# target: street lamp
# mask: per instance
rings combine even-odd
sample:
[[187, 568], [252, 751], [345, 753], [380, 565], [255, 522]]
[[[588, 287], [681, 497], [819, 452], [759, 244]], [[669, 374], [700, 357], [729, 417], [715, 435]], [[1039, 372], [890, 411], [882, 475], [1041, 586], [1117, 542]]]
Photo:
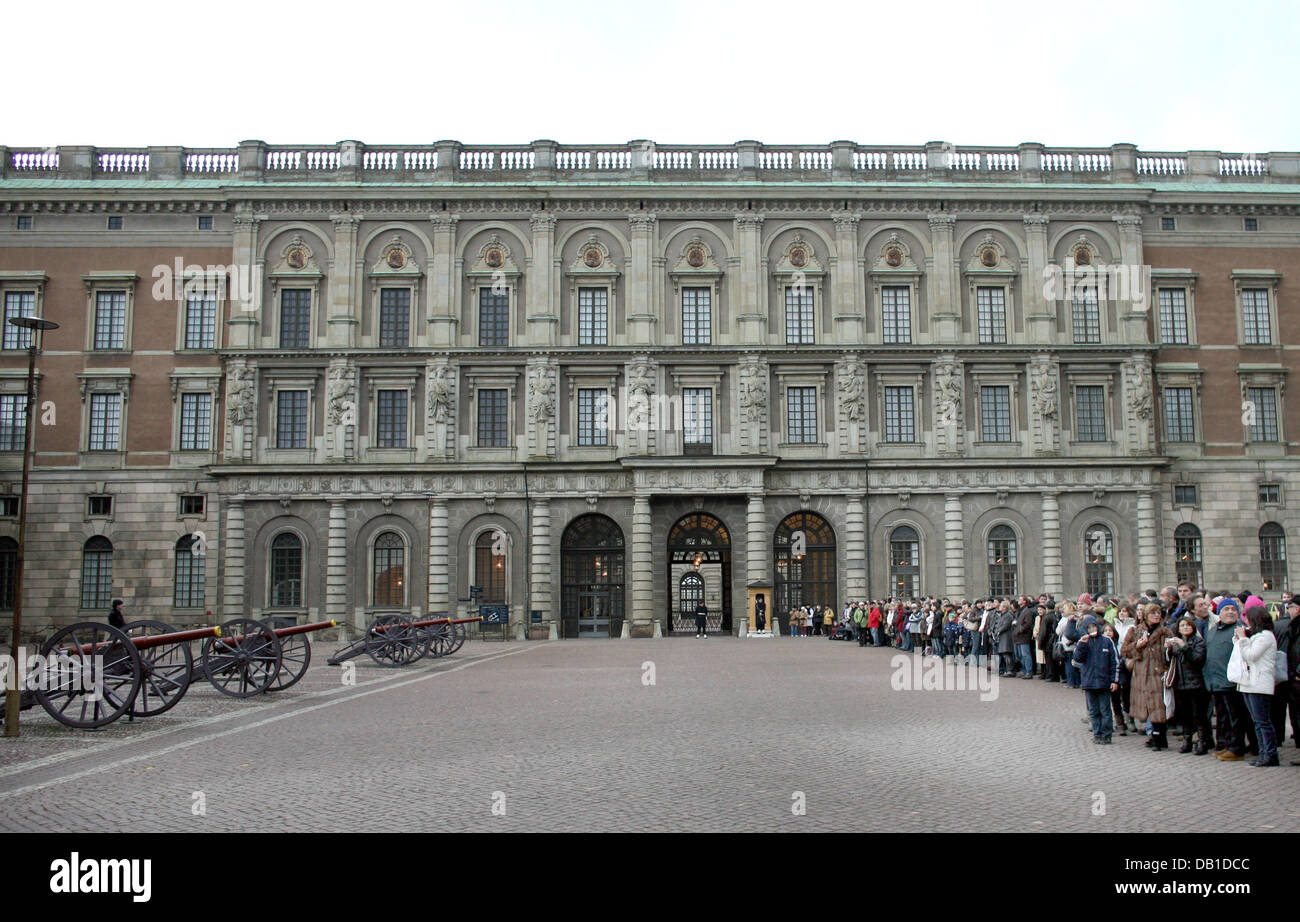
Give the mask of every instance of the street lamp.
[[[35, 402], [35, 363], [39, 348], [40, 333], [60, 327], [55, 322], [35, 317], [20, 316], [10, 318], [9, 323], [32, 331], [28, 350], [29, 358], [23, 451], [22, 485], [19, 500], [18, 533], [14, 589], [14, 604], [11, 639], [11, 658], [15, 671], [21, 655], [21, 619], [22, 615], [26, 517], [30, 469], [30, 448], [32, 433], [33, 406]], [[19, 736], [19, 716], [22, 690], [16, 687], [6, 689], [4, 737]]]

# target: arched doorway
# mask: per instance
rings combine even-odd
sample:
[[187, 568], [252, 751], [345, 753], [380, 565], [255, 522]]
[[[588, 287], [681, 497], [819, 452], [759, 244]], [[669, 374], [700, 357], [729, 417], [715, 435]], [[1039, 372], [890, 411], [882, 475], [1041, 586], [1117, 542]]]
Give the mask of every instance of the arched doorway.
[[673, 633], [695, 633], [695, 604], [702, 598], [709, 610], [705, 625], [709, 632], [731, 633], [732, 627], [731, 594], [731, 543], [728, 529], [719, 519], [709, 513], [697, 512], [680, 518], [670, 531], [667, 544], [669, 565], [668, 580], [668, 597], [671, 601], [669, 630]]
[[561, 614], [561, 636], [566, 638], [585, 637], [609, 637], [621, 634], [624, 617], [624, 540], [622, 531], [614, 521], [603, 515], [591, 514], [574, 519], [563, 533], [561, 553], [562, 583]]
[[774, 538], [774, 582], [772, 618], [777, 619], [782, 629], [788, 630], [788, 612], [793, 608], [809, 605], [824, 606], [837, 610], [836, 555], [835, 535], [829, 523], [822, 517], [812, 512], [800, 511], [787, 516], [777, 527]]

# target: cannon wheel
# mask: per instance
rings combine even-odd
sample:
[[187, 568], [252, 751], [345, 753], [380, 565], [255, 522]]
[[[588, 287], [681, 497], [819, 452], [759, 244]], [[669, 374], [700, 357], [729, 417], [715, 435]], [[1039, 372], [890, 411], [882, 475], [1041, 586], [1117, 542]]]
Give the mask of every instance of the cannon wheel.
[[436, 657], [445, 657], [455, 650], [455, 625], [449, 624], [443, 624], [432, 627], [431, 646], [431, 654]]
[[[139, 650], [142, 666], [142, 684], [134, 706], [131, 712], [132, 716], [156, 716], [170, 709], [183, 698], [191, 682], [193, 671], [193, 656], [188, 641]], [[138, 620], [127, 623], [122, 630], [130, 637], [140, 637], [176, 633], [175, 628], [161, 621]]]
[[124, 632], [107, 624], [92, 622], [80, 622], [61, 629], [40, 648], [46, 666], [35, 694], [37, 700], [51, 717], [67, 726], [79, 729], [96, 729], [112, 722], [131, 710], [142, 684], [142, 666], [140, 653]]
[[275, 680], [281, 668], [282, 648], [279, 638], [265, 624], [249, 619], [235, 619], [221, 624], [221, 636], [204, 639], [202, 651], [202, 665], [207, 678], [216, 690], [230, 697], [247, 698], [266, 691]]
[[307, 671], [311, 661], [311, 647], [307, 634], [295, 634], [279, 638], [282, 649], [281, 667], [274, 680], [268, 687], [266, 691], [277, 691], [286, 689], [297, 683]]
[[408, 618], [398, 615], [381, 615], [368, 625], [366, 651], [373, 661], [379, 665], [387, 667], [408, 665], [425, 656], [428, 651], [428, 641], [423, 631], [414, 627]]
[[446, 653], [451, 654], [459, 651], [466, 639], [467, 633], [467, 626], [464, 624], [456, 624], [448, 626], [452, 628], [452, 643], [450, 648]]

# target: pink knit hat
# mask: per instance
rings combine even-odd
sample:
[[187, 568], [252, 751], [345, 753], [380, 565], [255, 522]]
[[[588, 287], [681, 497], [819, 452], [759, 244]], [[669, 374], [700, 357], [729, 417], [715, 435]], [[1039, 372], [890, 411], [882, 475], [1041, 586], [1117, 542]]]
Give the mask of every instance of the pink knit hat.
[[1085, 592], [1077, 598], [1077, 605], [1080, 607], [1090, 607], [1093, 602], [1092, 598], [1089, 593]]
[[1261, 606], [1265, 605], [1264, 601], [1259, 596], [1251, 595], [1246, 599], [1245, 608], [1249, 608], [1256, 605]]

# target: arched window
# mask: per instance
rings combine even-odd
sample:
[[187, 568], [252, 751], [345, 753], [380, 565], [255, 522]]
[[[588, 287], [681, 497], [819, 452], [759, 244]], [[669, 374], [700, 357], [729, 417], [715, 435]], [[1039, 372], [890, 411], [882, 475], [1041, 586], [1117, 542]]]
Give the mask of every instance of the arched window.
[[113, 546], [109, 540], [101, 536], [95, 536], [86, 541], [83, 550], [82, 578], [80, 608], [85, 609], [107, 609], [112, 600], [112, 580]]
[[1114, 594], [1114, 548], [1113, 535], [1107, 526], [1097, 523], [1086, 529], [1084, 536], [1085, 571], [1085, 587], [1087, 592], [1094, 597], [1103, 594]]
[[474, 585], [482, 587], [483, 592], [479, 599], [480, 604], [501, 605], [507, 604], [507, 566], [508, 542], [504, 531], [497, 529], [490, 529], [480, 533], [475, 542], [475, 560]]
[[196, 545], [194, 535], [185, 535], [178, 539], [175, 546], [174, 579], [174, 608], [203, 608], [205, 592], [206, 548], [201, 545]]
[[776, 529], [774, 541], [775, 572], [772, 617], [786, 614], [792, 608], [808, 605], [837, 607], [836, 562], [835, 536], [829, 522], [813, 512], [796, 512], [784, 519]]
[[303, 603], [302, 590], [303, 548], [301, 539], [293, 532], [285, 532], [276, 536], [271, 543], [270, 562], [270, 597], [268, 603], [269, 607], [301, 607]]
[[374, 566], [373, 605], [378, 606], [395, 606], [400, 607], [405, 605], [405, 544], [401, 536], [395, 532], [387, 531], [377, 537], [374, 544]]
[[1271, 522], [1263, 525], [1259, 530], [1260, 566], [1263, 589], [1271, 591], [1285, 591], [1287, 587], [1285, 536], [1283, 528], [1276, 523]]
[[903, 599], [917, 598], [920, 594], [919, 578], [920, 574], [919, 536], [914, 528], [904, 525], [897, 527], [891, 532], [889, 540], [890, 556], [890, 591], [892, 596]]
[[1202, 585], [1202, 540], [1200, 531], [1195, 525], [1185, 523], [1175, 528], [1175, 574], [1177, 582], [1189, 581], [1196, 587]]
[[698, 603], [704, 598], [704, 581], [698, 572], [690, 572], [683, 575], [679, 583], [679, 610], [684, 615], [689, 612], [692, 616]]
[[988, 547], [989, 586], [991, 595], [1007, 597], [1017, 595], [1017, 575], [1018, 551], [1015, 531], [1009, 526], [1004, 524], [994, 527], [989, 534]]
[[587, 514], [574, 519], [564, 530], [561, 545], [561, 616], [563, 637], [604, 637], [621, 635], [625, 609], [625, 557], [623, 533], [617, 523], [602, 514]]
[[0, 538], [0, 610], [13, 610], [15, 595], [17, 560], [17, 542], [10, 538]]

